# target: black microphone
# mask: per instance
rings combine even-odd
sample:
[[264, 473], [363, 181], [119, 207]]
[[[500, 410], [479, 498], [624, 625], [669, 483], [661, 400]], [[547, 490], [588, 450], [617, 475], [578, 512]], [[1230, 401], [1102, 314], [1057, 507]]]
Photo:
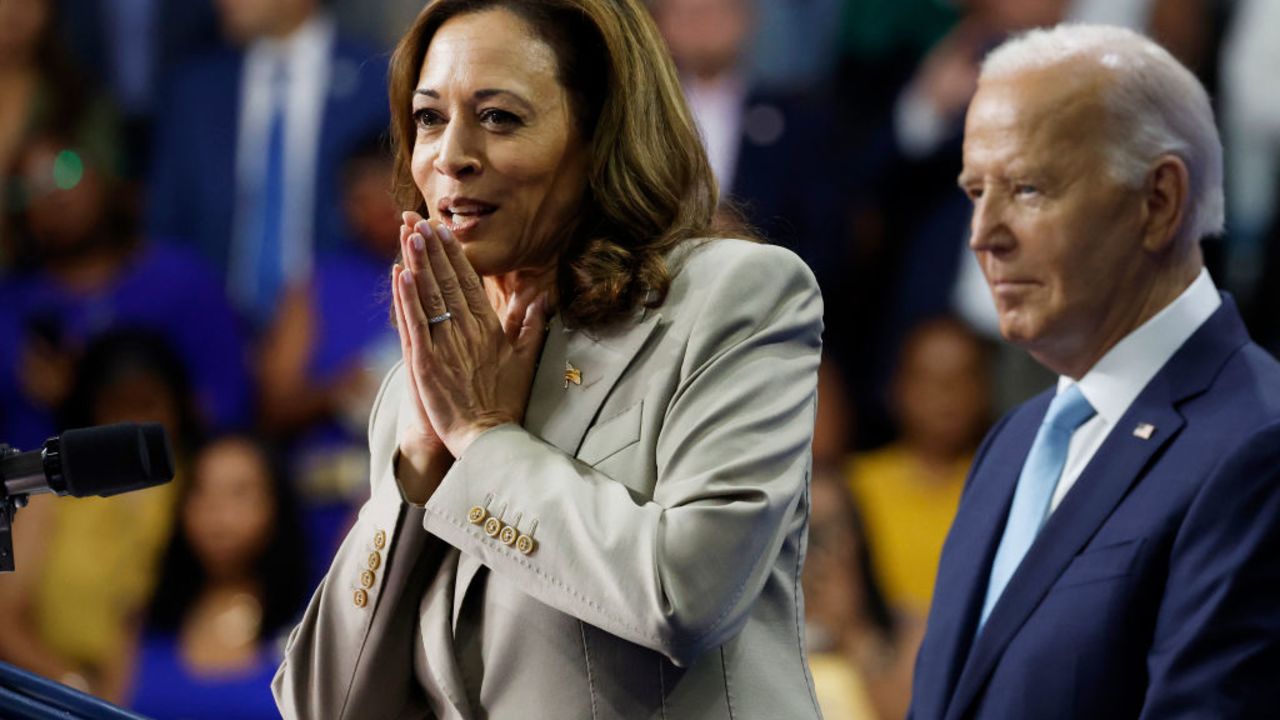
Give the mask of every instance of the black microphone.
[[77, 497], [99, 496], [104, 497], [170, 482], [174, 475], [174, 463], [170, 443], [162, 426], [157, 423], [123, 423], [67, 431], [46, 441], [41, 450], [11, 454], [0, 458], [0, 498], [37, 494], [46, 492]]

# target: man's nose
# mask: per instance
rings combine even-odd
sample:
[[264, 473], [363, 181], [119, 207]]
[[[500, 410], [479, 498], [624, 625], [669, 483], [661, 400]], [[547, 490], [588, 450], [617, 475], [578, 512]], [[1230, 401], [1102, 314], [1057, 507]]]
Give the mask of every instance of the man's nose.
[[1005, 249], [1011, 245], [1012, 236], [1009, 229], [1007, 219], [1007, 202], [996, 193], [988, 191], [973, 201], [969, 246], [974, 252]]
[[475, 175], [481, 173], [482, 167], [473, 133], [465, 124], [456, 120], [451, 121], [439, 138], [437, 152], [433, 165], [436, 171], [449, 177], [457, 179], [470, 175]]

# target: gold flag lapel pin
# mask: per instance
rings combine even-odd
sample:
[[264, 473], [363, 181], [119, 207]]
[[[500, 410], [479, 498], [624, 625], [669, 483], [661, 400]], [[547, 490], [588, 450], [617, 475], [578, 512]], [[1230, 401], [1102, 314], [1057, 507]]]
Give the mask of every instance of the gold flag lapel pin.
[[565, 382], [564, 387], [566, 389], [572, 384], [581, 386], [582, 382], [582, 371], [566, 361], [566, 369], [564, 375]]

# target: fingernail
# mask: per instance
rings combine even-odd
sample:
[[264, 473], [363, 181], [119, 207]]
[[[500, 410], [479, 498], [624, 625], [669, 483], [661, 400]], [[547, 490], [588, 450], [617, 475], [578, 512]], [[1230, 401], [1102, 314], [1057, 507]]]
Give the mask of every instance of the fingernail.
[[415, 230], [419, 233], [424, 237], [432, 232], [431, 227], [424, 219], [416, 225]]
[[438, 233], [443, 240], [447, 242], [453, 242], [455, 238], [451, 230], [447, 226], [442, 224], [439, 227]]
[[403, 211], [401, 216], [402, 218], [402, 222], [405, 226], [410, 224], [410, 219], [411, 211]]
[[414, 250], [418, 252], [423, 252], [425, 248], [425, 241], [423, 235], [415, 233], [410, 238]]
[[401, 272], [400, 279], [403, 285], [407, 287], [411, 287], [413, 283], [412, 271], [406, 268]]

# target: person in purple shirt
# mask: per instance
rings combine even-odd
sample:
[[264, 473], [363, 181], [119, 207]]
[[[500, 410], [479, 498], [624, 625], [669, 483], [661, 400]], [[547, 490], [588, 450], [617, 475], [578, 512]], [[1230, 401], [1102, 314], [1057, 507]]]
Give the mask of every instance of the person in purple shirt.
[[70, 385], [69, 371], [78, 352], [94, 337], [108, 330], [131, 328], [151, 330], [161, 334], [177, 352], [192, 379], [202, 417], [213, 428], [239, 428], [249, 423], [252, 406], [252, 387], [245, 357], [245, 332], [211, 271], [192, 252], [164, 244], [144, 242], [131, 232], [116, 201], [114, 181], [95, 156], [50, 134], [28, 144], [14, 165], [15, 204], [4, 218], [18, 243], [23, 268], [0, 280], [0, 415], [0, 439], [16, 447], [33, 447], [58, 430], [53, 413]]

